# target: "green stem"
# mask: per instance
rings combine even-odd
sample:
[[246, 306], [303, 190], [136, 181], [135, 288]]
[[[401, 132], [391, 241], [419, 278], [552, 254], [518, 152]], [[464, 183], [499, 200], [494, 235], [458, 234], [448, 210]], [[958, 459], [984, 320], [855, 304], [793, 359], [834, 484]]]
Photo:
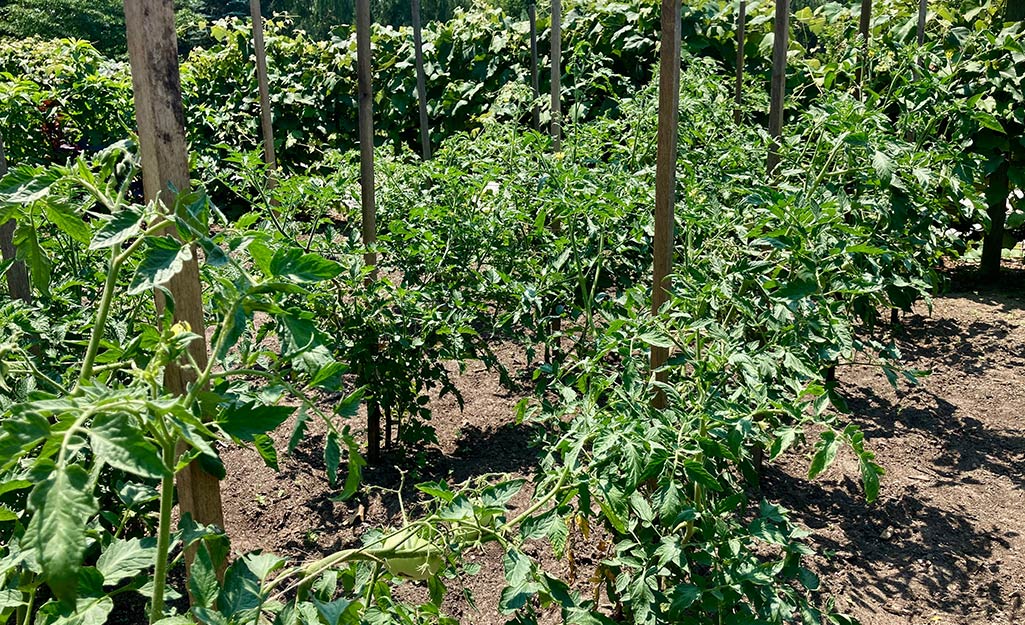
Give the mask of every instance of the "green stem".
[[165, 472], [161, 484], [160, 511], [154, 579], [154, 584], [149, 624], [155, 623], [163, 617], [164, 607], [164, 598], [168, 565], [168, 555], [170, 543], [170, 529], [174, 490], [175, 441], [169, 440], [162, 440], [163, 461], [165, 465]]
[[92, 368], [98, 353], [99, 346], [104, 332], [105, 325], [111, 306], [119, 272], [118, 253], [117, 245], [111, 251], [110, 263], [96, 317], [94, 321], [94, 325], [85, 357], [81, 367], [80, 374], [73, 393], [77, 391], [93, 374]]

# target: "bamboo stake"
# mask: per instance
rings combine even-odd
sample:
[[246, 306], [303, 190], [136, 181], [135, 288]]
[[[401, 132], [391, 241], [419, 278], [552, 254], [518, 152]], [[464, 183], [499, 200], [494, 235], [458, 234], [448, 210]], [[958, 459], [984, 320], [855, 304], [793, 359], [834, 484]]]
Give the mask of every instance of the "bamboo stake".
[[[679, 114], [681, 5], [679, 0], [661, 0], [661, 36], [656, 178], [652, 312], [655, 316], [668, 299], [671, 286], [672, 259], [674, 246], [674, 215]], [[650, 357], [651, 370], [655, 371], [664, 365], [668, 357], [668, 348], [652, 346]], [[666, 396], [659, 390], [653, 404], [658, 408], [665, 408]], [[663, 382], [667, 380], [666, 372], [657, 372], [657, 379]]]
[[[174, 203], [174, 189], [188, 191], [190, 184], [182, 104], [173, 0], [126, 0], [125, 5], [126, 31], [136, 113], [145, 197], [149, 202], [157, 197], [168, 206]], [[200, 338], [190, 343], [189, 350], [199, 368], [205, 368], [208, 362], [202, 294], [198, 263], [194, 257], [184, 264], [182, 270], [166, 284], [174, 299], [174, 320], [187, 322]], [[203, 471], [198, 462], [194, 462], [177, 474], [180, 513], [190, 513], [198, 523], [225, 526], [218, 479]], [[165, 371], [164, 384], [168, 391], [183, 395], [196, 377], [192, 369], [172, 364]], [[159, 291], [156, 295], [158, 309], [163, 309], [165, 302]], [[168, 228], [168, 234], [175, 234], [175, 228]]]
[[260, 0], [250, 0], [250, 4], [259, 91], [264, 158], [267, 169], [267, 182], [268, 188], [273, 188], [276, 183], [275, 177], [276, 159], [272, 118], [272, 112], [269, 94], [269, 84], [261, 7]]
[[562, 132], [561, 119], [561, 0], [552, 0], [551, 33], [551, 114], [550, 133], [552, 140], [552, 148], [553, 152], [561, 151]]
[[423, 160], [430, 160], [432, 156], [426, 94], [426, 77], [424, 65], [421, 19], [421, 0], [411, 0], [412, 28], [413, 28], [417, 82], [417, 89], [419, 109], [422, 152]]
[[533, 93], [532, 124], [535, 130], [540, 130], [540, 110], [538, 104], [540, 96], [538, 61], [538, 49], [536, 15], [536, 5], [532, 2], [528, 7], [529, 24], [530, 32], [531, 76]]
[[[367, 250], [364, 254], [364, 262], [373, 268], [369, 278], [372, 282], [377, 279], [377, 254], [372, 250], [376, 240], [375, 184], [374, 177], [374, 134], [372, 68], [370, 0], [356, 0], [357, 63], [359, 102], [360, 177], [362, 214], [362, 238]], [[368, 461], [375, 462], [381, 458], [381, 408], [373, 397], [368, 403]]]
[[737, 47], [736, 64], [735, 102], [734, 117], [734, 121], [738, 126], [742, 120], [743, 86], [743, 74], [745, 58], [745, 52], [744, 48], [746, 39], [745, 33], [746, 27], [746, 0], [740, 0], [738, 13], [736, 33], [736, 43]]
[[[24, 262], [16, 260], [16, 249], [13, 242], [13, 236], [16, 225], [15, 220], [10, 220], [0, 225], [0, 251], [3, 261], [15, 260], [7, 271], [6, 278], [10, 299], [22, 300], [27, 303], [31, 303], [32, 299], [31, 285], [27, 269]], [[0, 177], [6, 175], [8, 168], [6, 159], [2, 133], [0, 133]]]
[[767, 170], [770, 175], [775, 174], [779, 164], [779, 150], [782, 137], [782, 124], [783, 120], [786, 76], [787, 52], [788, 48], [790, 0], [777, 0], [775, 8], [773, 49], [769, 122], [768, 129], [771, 140], [767, 162]]

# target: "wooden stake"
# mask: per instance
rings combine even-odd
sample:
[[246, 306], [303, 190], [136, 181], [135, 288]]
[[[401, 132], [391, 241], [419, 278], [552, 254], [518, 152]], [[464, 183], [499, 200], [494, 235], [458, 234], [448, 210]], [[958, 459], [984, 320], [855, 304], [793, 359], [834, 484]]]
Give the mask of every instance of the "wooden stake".
[[536, 15], [536, 5], [532, 2], [528, 7], [529, 27], [530, 29], [531, 81], [533, 93], [532, 124], [534, 129], [540, 131], [540, 110], [538, 104], [540, 96], [538, 61], [538, 49]]
[[[371, 249], [376, 242], [376, 220], [374, 166], [374, 134], [372, 68], [370, 0], [356, 0], [357, 63], [359, 102], [358, 116], [360, 151], [360, 173], [362, 216], [362, 238], [367, 250], [364, 254], [364, 263], [374, 268], [368, 279], [374, 282], [377, 278], [377, 254]], [[368, 401], [368, 461], [375, 462], [380, 459], [381, 445], [381, 409], [375, 398]]]
[[767, 170], [770, 175], [775, 174], [779, 164], [779, 150], [782, 138], [782, 128], [786, 80], [786, 73], [789, 27], [790, 0], [777, 0], [775, 8], [772, 66], [769, 121], [768, 129], [771, 139], [767, 162]]
[[561, 124], [561, 0], [552, 0], [551, 33], [551, 114], [550, 133], [552, 140], [552, 152], [561, 152], [562, 129]]
[[919, 0], [917, 32], [917, 42], [918, 46], [922, 46], [925, 41], [925, 29], [928, 7], [928, 0]]
[[534, 90], [534, 105], [531, 114], [531, 123], [536, 131], [541, 129], [541, 111], [537, 105], [538, 98], [541, 97], [541, 89], [540, 78], [537, 71], [537, 7], [532, 1], [527, 7], [527, 14], [530, 24], [530, 83]]
[[740, 0], [738, 13], [736, 33], [736, 43], [737, 47], [736, 64], [735, 102], [734, 117], [734, 121], [738, 126], [742, 120], [743, 86], [743, 74], [745, 59], [745, 52], [744, 48], [746, 39], [745, 33], [746, 27], [746, 0]]
[[[661, 36], [656, 176], [652, 314], [656, 315], [668, 299], [671, 286], [672, 259], [674, 246], [674, 215], [679, 114], [681, 5], [679, 0], [661, 0]], [[650, 364], [653, 371], [663, 366], [668, 358], [668, 348], [651, 347]], [[659, 391], [654, 401], [656, 407], [665, 408], [666, 396]], [[656, 379], [663, 382], [667, 379], [666, 372], [659, 372]]]
[[426, 85], [426, 76], [424, 68], [420, 0], [411, 0], [412, 25], [414, 38], [415, 60], [417, 79], [417, 89], [419, 109], [422, 150], [422, 156], [424, 160], [432, 159], [432, 153], [427, 106]]
[[862, 0], [861, 5], [859, 31], [862, 41], [862, 53], [860, 61], [856, 71], [856, 86], [860, 98], [862, 92], [864, 77], [867, 73], [869, 61], [869, 43], [871, 32], [872, 0]]
[[[136, 113], [145, 197], [148, 202], [158, 197], [166, 205], [172, 205], [175, 196], [171, 188], [188, 192], [190, 184], [182, 104], [173, 0], [125, 0], [126, 31]], [[208, 363], [202, 295], [198, 263], [194, 256], [166, 286], [174, 298], [174, 319], [188, 323], [200, 338], [192, 342], [189, 349], [197, 365], [202, 368]], [[196, 461], [177, 475], [179, 504], [182, 514], [189, 513], [198, 523], [225, 526], [218, 479], [204, 471]], [[165, 373], [164, 384], [168, 391], [183, 395], [195, 377], [194, 371], [170, 364]], [[163, 297], [157, 293], [157, 309], [164, 309]], [[175, 234], [175, 228], [168, 228], [168, 234]]]
[[[15, 260], [6, 273], [9, 296], [13, 299], [21, 300], [30, 304], [32, 297], [31, 286], [27, 269], [24, 263], [16, 260], [16, 249], [13, 242], [13, 236], [16, 224], [14, 220], [10, 220], [0, 225], [0, 251], [3, 261]], [[4, 176], [9, 171], [6, 159], [2, 133], [0, 133], [0, 177]]]
[[269, 85], [261, 8], [260, 0], [250, 0], [254, 48], [256, 59], [260, 104], [262, 132], [265, 163], [267, 168], [268, 188], [273, 188], [275, 184], [275, 178], [276, 160], [272, 119], [272, 112], [269, 94]]

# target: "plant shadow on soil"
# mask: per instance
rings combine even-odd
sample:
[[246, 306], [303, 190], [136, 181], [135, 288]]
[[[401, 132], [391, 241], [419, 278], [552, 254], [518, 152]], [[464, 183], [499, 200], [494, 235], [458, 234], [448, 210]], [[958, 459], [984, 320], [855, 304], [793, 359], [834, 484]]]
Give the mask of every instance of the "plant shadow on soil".
[[[841, 453], [838, 470], [813, 482], [806, 479], [807, 464], [792, 460], [768, 467], [763, 482], [764, 492], [791, 510], [794, 518], [814, 531], [812, 541], [822, 556], [815, 560], [829, 590], [865, 623], [1020, 623], [1023, 575], [1020, 548], [1023, 541], [1020, 504], [1025, 486], [1025, 430], [1020, 419], [1025, 345], [1022, 334], [1025, 305], [1025, 271], [1011, 270], [1000, 284], [945, 296], [937, 316], [908, 315], [897, 337], [904, 366], [932, 370], [918, 385], [892, 390], [877, 369], [859, 367], [840, 376], [853, 421], [865, 431], [868, 446], [879, 454], [878, 461], [888, 470], [879, 499], [871, 505], [864, 498], [854, 458]], [[955, 272], [951, 282], [964, 288], [968, 278]]]

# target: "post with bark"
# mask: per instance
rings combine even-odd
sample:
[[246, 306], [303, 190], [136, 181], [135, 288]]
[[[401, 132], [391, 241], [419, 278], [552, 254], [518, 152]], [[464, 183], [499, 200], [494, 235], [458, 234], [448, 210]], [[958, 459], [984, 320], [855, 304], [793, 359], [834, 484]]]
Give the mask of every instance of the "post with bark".
[[561, 119], [561, 0], [552, 0], [551, 32], [551, 114], [550, 131], [553, 152], [561, 151], [562, 130]]
[[417, 91], [419, 111], [422, 152], [423, 160], [431, 160], [432, 152], [427, 105], [426, 86], [426, 77], [423, 56], [423, 49], [421, 15], [421, 0], [411, 0], [411, 12], [417, 82]]
[[269, 94], [269, 84], [261, 7], [260, 0], [250, 0], [254, 49], [256, 60], [261, 119], [264, 158], [267, 171], [267, 188], [273, 188], [275, 184], [276, 159], [272, 118], [272, 112]]
[[743, 75], [745, 59], [746, 23], [746, 0], [740, 0], [739, 5], [736, 32], [736, 43], [737, 47], [736, 62], [735, 95], [734, 122], [738, 125], [742, 122], [743, 84]]
[[[377, 255], [373, 248], [376, 242], [376, 223], [374, 161], [374, 139], [371, 28], [370, 0], [356, 0], [357, 63], [358, 85], [358, 113], [360, 156], [360, 174], [362, 217], [362, 240], [367, 249], [364, 253], [364, 264], [373, 268], [368, 280], [377, 281]], [[381, 406], [372, 395], [368, 402], [368, 461], [378, 462], [381, 454]]]
[[869, 68], [869, 43], [871, 32], [872, 0], [862, 0], [861, 5], [859, 29], [859, 33], [861, 38], [862, 52], [860, 61], [856, 73], [856, 86], [859, 98], [863, 92], [864, 80]]
[[[6, 278], [9, 296], [13, 299], [18, 299], [30, 304], [32, 296], [31, 286], [27, 269], [24, 262], [16, 260], [17, 255], [13, 237], [16, 224], [14, 220], [10, 220], [0, 225], [0, 251], [4, 262], [14, 261], [7, 271]], [[7, 174], [8, 168], [5, 153], [2, 134], [0, 134], [0, 178]]]
[[777, 0], [775, 8], [771, 82], [770, 93], [770, 107], [768, 129], [770, 137], [770, 143], [767, 161], [767, 170], [770, 175], [774, 175], [778, 169], [779, 161], [779, 151], [781, 144], [786, 82], [786, 72], [789, 31], [790, 0]]
[[[656, 316], [668, 299], [671, 286], [672, 261], [674, 245], [674, 215], [679, 114], [681, 0], [661, 0], [661, 48], [660, 53], [655, 212], [654, 249], [652, 298], [652, 313]], [[651, 371], [656, 371], [663, 366], [668, 358], [668, 348], [652, 346], [650, 356]], [[664, 408], [666, 403], [665, 393], [658, 391], [653, 404], [659, 408]], [[657, 372], [657, 380], [664, 382], [667, 378], [666, 372]]]
[[[157, 198], [168, 206], [173, 205], [176, 190], [188, 191], [190, 186], [173, 4], [171, 0], [130, 0], [125, 2], [126, 31], [136, 113], [145, 199], [150, 202]], [[202, 294], [198, 263], [195, 254], [166, 285], [174, 300], [174, 318], [176, 322], [186, 322], [200, 338], [190, 343], [189, 350], [199, 368], [205, 368], [208, 362]], [[199, 523], [224, 527], [219, 481], [194, 462], [177, 474], [179, 506], [182, 514], [189, 513]], [[195, 379], [194, 370], [173, 364], [165, 370], [164, 384], [169, 393], [184, 394]], [[156, 295], [158, 309], [163, 309], [165, 302], [159, 291]], [[166, 233], [176, 236], [176, 230], [170, 226]]]
[[530, 53], [531, 81], [533, 98], [532, 115], [532, 125], [534, 129], [540, 131], [540, 110], [538, 105], [538, 101], [540, 97], [540, 88], [538, 64], [538, 48], [536, 14], [536, 5], [532, 2], [528, 7], [528, 12], [530, 36]]

